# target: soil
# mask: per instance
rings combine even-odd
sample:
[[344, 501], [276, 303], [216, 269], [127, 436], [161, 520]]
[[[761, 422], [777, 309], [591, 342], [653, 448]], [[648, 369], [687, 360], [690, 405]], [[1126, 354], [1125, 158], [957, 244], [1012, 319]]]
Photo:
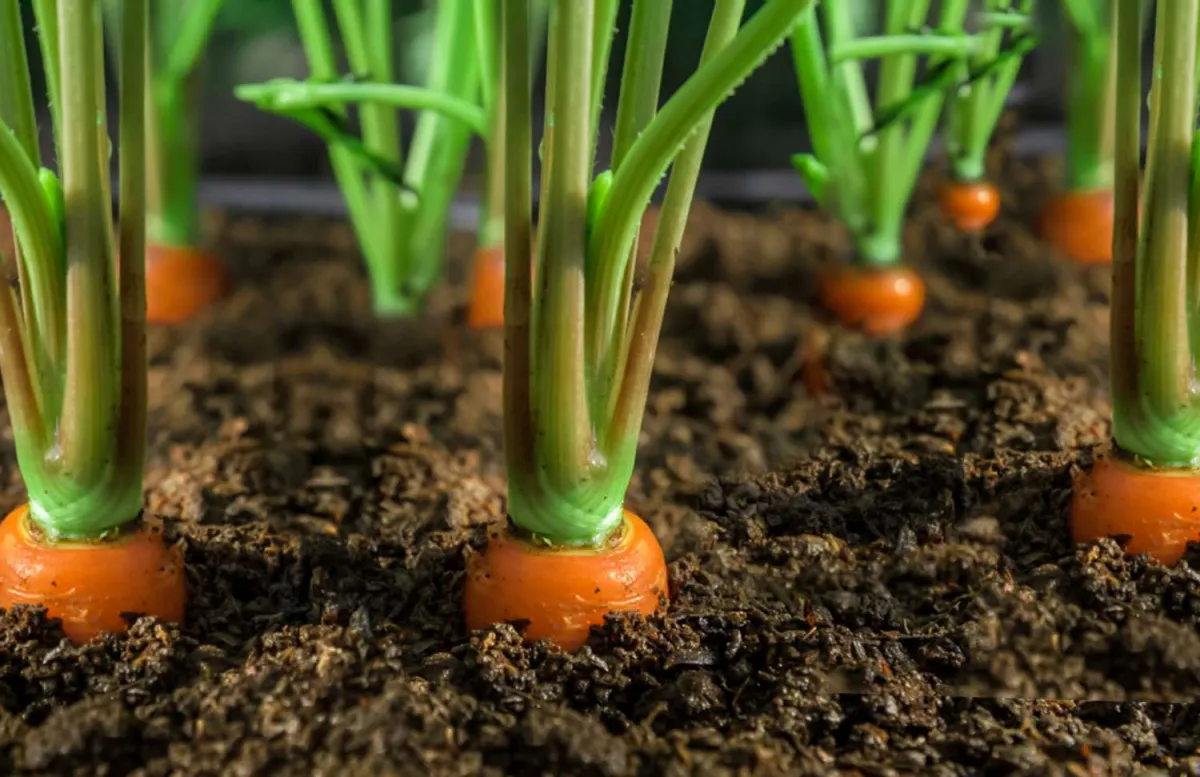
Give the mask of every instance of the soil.
[[[1200, 550], [1172, 569], [1124, 555], [1113, 541], [1074, 548], [1064, 522], [1073, 472], [1107, 434], [1107, 270], [1072, 267], [1027, 231], [1055, 171], [1008, 160], [1003, 183], [1009, 208], [983, 236], [961, 236], [940, 222], [927, 180], [905, 239], [929, 281], [929, 311], [905, 336], [874, 341], [830, 325], [811, 305], [814, 267], [847, 247], [826, 216], [791, 207], [753, 215], [696, 206], [673, 291], [629, 503], [659, 534], [671, 565], [671, 609], [653, 618], [614, 617], [575, 655], [524, 642], [510, 625], [467, 634], [459, 610], [465, 552], [504, 511], [499, 404], [500, 335], [465, 332], [460, 282], [438, 290], [420, 323], [376, 325], [350, 231], [341, 223], [225, 217], [211, 225], [237, 278], [237, 292], [195, 325], [151, 331], [151, 448], [147, 501], [186, 550], [191, 609], [182, 627], [140, 619], [126, 636], [74, 648], [38, 609], [0, 615], [0, 773], [63, 775], [461, 774], [700, 775], [1119, 775], [1200, 772]], [[2, 510], [24, 497], [10, 444], [0, 452]], [[810, 396], [803, 367], [815, 344], [825, 354], [831, 390]], [[456, 235], [451, 249], [461, 273], [471, 238]]]

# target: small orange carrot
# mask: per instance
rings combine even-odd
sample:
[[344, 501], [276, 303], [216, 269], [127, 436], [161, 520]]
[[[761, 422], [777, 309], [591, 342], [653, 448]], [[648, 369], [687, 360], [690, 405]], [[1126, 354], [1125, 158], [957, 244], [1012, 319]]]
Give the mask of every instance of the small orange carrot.
[[224, 264], [211, 253], [197, 248], [156, 243], [148, 243], [146, 253], [146, 278], [147, 322], [159, 324], [178, 324], [193, 318], [225, 296], [229, 287], [228, 272]]
[[901, 266], [881, 268], [844, 265], [835, 265], [824, 268], [819, 277], [819, 298], [823, 306], [845, 326], [856, 328], [870, 334], [889, 334], [903, 329], [918, 319], [924, 307], [925, 285], [919, 275], [910, 268]]
[[509, 527], [497, 526], [489, 531], [487, 550], [469, 558], [464, 595], [464, 608], [467, 627], [473, 630], [499, 623], [519, 621], [528, 622], [523, 634], [528, 641], [546, 638], [566, 650], [575, 650], [586, 642], [592, 625], [602, 625], [606, 614], [617, 612], [637, 612], [647, 616], [657, 610], [668, 593], [667, 572], [662, 550], [648, 524], [627, 510], [623, 527], [609, 543], [599, 548], [551, 547], [532, 543], [515, 535]]
[[179, 547], [164, 545], [161, 524], [146, 520], [135, 530], [126, 530], [114, 539], [91, 541], [50, 541], [28, 518], [28, 505], [22, 505], [10, 513], [0, 525], [0, 606], [7, 608], [22, 604], [44, 605], [51, 617], [61, 618], [64, 634], [75, 643], [89, 642], [104, 632], [121, 633], [129, 627], [125, 614], [148, 614], [173, 623], [183, 620], [186, 596], [184, 565]]
[[1075, 261], [1086, 264], [1111, 263], [1114, 216], [1114, 202], [1112, 189], [1069, 190], [1050, 200], [1042, 212], [1038, 226], [1041, 237]]
[[939, 189], [939, 204], [944, 215], [959, 229], [966, 232], [977, 232], [989, 226], [996, 218], [1000, 209], [1000, 195], [995, 186], [987, 181], [974, 181], [948, 180]]
[[489, 329], [502, 327], [504, 320], [504, 294], [505, 260], [503, 245], [480, 247], [475, 252], [472, 272], [473, 282], [467, 317], [468, 326], [474, 329]]
[[1121, 457], [1107, 446], [1095, 453], [1092, 471], [1076, 474], [1070, 517], [1072, 535], [1075, 542], [1085, 542], [1107, 537], [1127, 537], [1126, 550], [1132, 554], [1148, 553], [1164, 564], [1173, 564], [1181, 558], [1189, 542], [1200, 542], [1200, 470], [1160, 470], [1144, 467]]

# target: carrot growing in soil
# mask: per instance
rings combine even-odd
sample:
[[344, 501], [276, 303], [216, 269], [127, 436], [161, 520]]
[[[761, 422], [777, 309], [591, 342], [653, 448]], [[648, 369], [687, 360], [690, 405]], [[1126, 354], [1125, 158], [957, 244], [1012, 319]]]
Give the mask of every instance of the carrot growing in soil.
[[186, 588], [180, 550], [164, 545], [160, 526], [141, 516], [146, 427], [145, 276], [145, 83], [147, 0], [124, 0], [120, 10], [120, 224], [115, 261], [104, 105], [102, 29], [99, 0], [43, 0], [34, 3], [63, 180], [42, 166], [18, 3], [0, 3], [0, 195], [11, 215], [17, 242], [15, 262], [19, 292], [0, 292], [0, 367], [19, 465], [30, 499], [0, 522], [0, 606], [43, 604], [73, 641], [87, 641], [103, 631], [124, 631], [126, 613], [145, 613], [176, 622], [183, 618]]
[[[917, 273], [903, 264], [902, 230], [907, 207], [948, 91], [957, 75], [957, 63], [980, 48], [977, 38], [962, 34], [968, 0], [944, 0], [935, 29], [921, 32], [927, 23], [930, 0], [888, 0], [883, 36], [856, 37], [849, 3], [824, 3], [806, 11], [791, 38], [795, 68], [813, 147], [812, 153], [794, 155], [792, 162], [821, 207], [833, 213], [851, 233], [855, 257], [850, 263], [823, 268], [819, 282], [819, 300], [843, 324], [877, 335], [904, 329], [921, 315], [926, 287]], [[862, 59], [881, 59], [874, 110], [867, 89]], [[918, 57], [926, 56], [923, 80], [917, 78]]]
[[[661, 547], [645, 523], [622, 507], [633, 469], [652, 365], [673, 269], [715, 109], [786, 35], [810, 0], [770, 0], [742, 27], [745, 0], [716, 0], [699, 68], [659, 110], [660, 76], [670, 17], [670, 0], [635, 0], [621, 82], [610, 169], [591, 179], [617, 1], [554, 0], [549, 23], [546, 123], [543, 136], [542, 205], [536, 260], [532, 269], [532, 151], [530, 67], [531, 0], [506, 0], [502, 7], [505, 66], [505, 249], [506, 261], [504, 406], [509, 523], [490, 529], [487, 548], [469, 559], [464, 594], [465, 624], [473, 629], [504, 622], [524, 621], [526, 639], [548, 638], [566, 649], [578, 648], [608, 613], [623, 611], [651, 614], [666, 602], [667, 575]], [[672, 173], [653, 239], [650, 262], [641, 284], [633, 284], [634, 240], [654, 188], [669, 166]]]
[[[327, 142], [334, 171], [365, 259], [377, 315], [400, 317], [418, 314], [443, 268], [448, 216], [473, 134], [487, 136], [487, 116], [480, 104], [482, 45], [496, 36], [495, 30], [477, 29], [494, 15], [476, 12], [480, 0], [441, 0], [437, 5], [432, 58], [425, 87], [393, 84], [392, 0], [333, 0], [333, 10], [353, 75], [342, 78], [339, 73], [330, 30], [320, 0], [293, 0], [293, 9], [312, 74], [306, 82], [284, 79], [236, 88], [237, 97], [305, 124]], [[399, 109], [417, 110], [421, 114], [405, 157], [401, 148]], [[357, 104], [362, 127], [361, 139], [351, 131], [346, 113], [349, 104]]]
[[1197, 104], [1197, 36], [1200, 29], [1200, 1], [1188, 0], [1158, 4], [1148, 143], [1143, 179], [1144, 211], [1139, 217], [1139, 169], [1141, 109], [1141, 41], [1138, 0], [1118, 0], [1116, 22], [1115, 229], [1113, 235], [1113, 288], [1111, 322], [1113, 444], [1096, 451], [1091, 471], [1077, 475], [1071, 512], [1071, 527], [1076, 542], [1108, 536], [1125, 537], [1128, 552], [1147, 552], [1166, 564], [1180, 559], [1188, 542], [1200, 540], [1200, 394], [1196, 364], [1200, 333], [1194, 317], [1200, 304], [1200, 147], [1195, 128]]
[[1033, 31], [1033, 0], [984, 0], [981, 16], [983, 46], [962, 63], [963, 79], [949, 99], [946, 108], [946, 138], [953, 179], [944, 183], [939, 192], [939, 203], [944, 214], [960, 230], [971, 232], [979, 231], [991, 224], [999, 213], [1001, 196], [995, 186], [986, 179], [986, 157], [989, 144], [1006, 103], [1025, 55], [1036, 45], [1037, 39]]

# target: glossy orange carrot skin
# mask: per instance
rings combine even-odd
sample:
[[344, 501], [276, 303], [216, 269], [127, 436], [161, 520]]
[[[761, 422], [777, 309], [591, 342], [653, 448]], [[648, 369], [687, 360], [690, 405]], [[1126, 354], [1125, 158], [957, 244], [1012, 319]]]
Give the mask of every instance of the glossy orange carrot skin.
[[226, 266], [211, 253], [197, 248], [150, 243], [147, 247], [146, 277], [147, 321], [156, 324], [180, 324], [195, 317], [228, 294], [230, 283]]
[[1067, 191], [1049, 201], [1041, 214], [1038, 229], [1042, 238], [1076, 261], [1085, 264], [1101, 264], [1111, 262], [1114, 218], [1114, 205], [1113, 192], [1108, 189], [1085, 191]]
[[64, 634], [75, 643], [89, 642], [104, 632], [121, 633], [129, 628], [124, 613], [152, 615], [169, 622], [182, 622], [186, 601], [185, 566], [180, 548], [164, 544], [161, 524], [146, 518], [136, 530], [112, 540], [55, 542], [46, 540], [28, 518], [28, 505], [21, 505], [0, 522], [0, 608], [24, 604], [45, 606], [50, 617], [61, 618]]
[[500, 623], [525, 621], [524, 638], [533, 641], [545, 638], [566, 650], [575, 650], [586, 642], [592, 626], [602, 625], [607, 614], [619, 612], [655, 613], [668, 594], [667, 570], [661, 547], [646, 522], [626, 510], [623, 530], [606, 546], [596, 549], [555, 549], [533, 544], [517, 536], [504, 524], [490, 528], [487, 549], [469, 557], [464, 592], [464, 609], [467, 628], [474, 630]]
[[959, 229], [966, 232], [974, 232], [982, 230], [994, 222], [1000, 211], [1000, 194], [994, 185], [986, 181], [946, 181], [939, 190], [939, 204], [944, 215]]
[[503, 245], [488, 247], [481, 247], [476, 250], [473, 263], [472, 292], [468, 307], [467, 320], [468, 326], [474, 329], [491, 329], [503, 327], [504, 321], [505, 275], [505, 258]]
[[1114, 453], [1109, 445], [1096, 450], [1091, 471], [1076, 474], [1070, 517], [1072, 535], [1075, 542], [1093, 541], [1105, 537], [1129, 537], [1124, 549], [1133, 554], [1148, 553], [1164, 564], [1173, 564], [1181, 558], [1189, 542], [1200, 541], [1200, 471], [1156, 470], [1142, 467]]
[[925, 284], [916, 272], [906, 267], [893, 267], [878, 269], [868, 267], [835, 265], [824, 268], [819, 277], [819, 299], [823, 306], [843, 325], [877, 335], [890, 334], [904, 329], [918, 319], [923, 311], [925, 299]]

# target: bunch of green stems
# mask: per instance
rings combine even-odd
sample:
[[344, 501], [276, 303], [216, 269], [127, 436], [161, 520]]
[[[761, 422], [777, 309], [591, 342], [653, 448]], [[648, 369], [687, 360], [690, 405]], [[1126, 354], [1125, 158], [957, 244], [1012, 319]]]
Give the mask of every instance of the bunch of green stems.
[[[536, 254], [532, 242], [532, 169], [531, 86], [523, 75], [530, 72], [531, 0], [507, 0], [503, 5], [505, 66], [505, 253], [506, 259], [504, 408], [510, 518], [518, 527], [552, 545], [593, 545], [603, 542], [621, 523], [623, 501], [632, 473], [653, 360], [674, 265], [712, 121], [713, 111], [789, 32], [810, 0], [768, 0], [744, 26], [741, 22], [746, 0], [716, 0], [698, 70], [659, 108], [660, 83], [672, 4], [669, 0], [633, 0], [609, 168], [593, 178], [602, 99], [618, 2], [555, 0], [550, 13], [540, 216]], [[669, 167], [671, 173], [642, 283], [635, 284], [635, 243], [641, 219], [657, 184]]]
[[[432, 58], [425, 87], [394, 84], [392, 0], [334, 0], [333, 8], [352, 76], [340, 76], [331, 31], [319, 0], [293, 0], [293, 7], [312, 76], [304, 82], [285, 79], [237, 88], [237, 95], [261, 108], [301, 121], [327, 141], [334, 171], [367, 265], [377, 314], [401, 316], [416, 314], [442, 271], [448, 218], [473, 135], [487, 136], [496, 90], [497, 39], [494, 4], [489, 0], [438, 0]], [[403, 153], [399, 109], [417, 110], [420, 114], [406, 157]], [[362, 131], [361, 140], [348, 128], [347, 105], [357, 104]]]
[[[1142, 92], [1140, 0], [1116, 0], [1116, 93], [1114, 270], [1111, 320], [1113, 435], [1120, 449], [1153, 465], [1182, 467], [1200, 465], [1200, 391], [1196, 367], [1200, 341], [1200, 142], [1197, 136], [1197, 37], [1200, 32], [1200, 0], [1174, 0], [1158, 4], [1145, 169], [1139, 176]], [[1143, 212], [1139, 217], [1139, 177]]]
[[145, 290], [144, 282], [145, 208], [144, 119], [147, 0], [124, 0], [120, 23], [120, 218], [115, 260], [104, 99], [102, 26], [99, 0], [40, 0], [32, 3], [48, 87], [61, 180], [42, 164], [19, 2], [0, 3], [0, 196], [12, 219], [17, 242], [16, 254], [3, 264], [15, 265], [19, 291], [0, 291], [0, 368], [21, 472], [28, 490], [31, 518], [51, 537], [96, 538], [137, 517], [141, 511], [146, 415]]
[[1114, 103], [1115, 67], [1113, 26], [1115, 22], [1116, 0], [1063, 0], [1062, 6], [1070, 26], [1067, 105], [1067, 124], [1066, 189], [1073, 191], [1087, 191], [1107, 189], [1112, 185], [1112, 149], [1114, 133]]
[[955, 178], [965, 182], [977, 181], [985, 176], [987, 150], [1025, 56], [1038, 42], [1033, 30], [1034, 0], [984, 0], [980, 16], [982, 45], [962, 61], [959, 82], [946, 107], [946, 140], [948, 153]]
[[[168, 3], [154, 3], [151, 15], [151, 39], [148, 63], [149, 81], [146, 93], [147, 129], [147, 235], [150, 243], [194, 248], [200, 241], [197, 213], [198, 167], [199, 80], [197, 67], [209, 41], [217, 16], [225, 0], [174, 0]], [[110, 0], [109, 6], [119, 7], [119, 2]]]
[[[813, 152], [793, 156], [793, 164], [822, 208], [835, 215], [850, 231], [859, 261], [884, 267], [902, 260], [901, 236], [905, 212], [948, 93], [959, 74], [957, 64], [983, 50], [981, 39], [963, 33], [968, 0], [941, 0], [937, 23], [926, 31], [931, 0], [887, 0], [883, 34], [864, 38], [855, 34], [848, 4], [828, 2], [807, 10], [792, 36], [792, 51]], [[870, 58], [880, 60], [878, 85], [873, 107], [862, 63]], [[923, 75], [918, 78], [918, 59], [924, 57]]]

